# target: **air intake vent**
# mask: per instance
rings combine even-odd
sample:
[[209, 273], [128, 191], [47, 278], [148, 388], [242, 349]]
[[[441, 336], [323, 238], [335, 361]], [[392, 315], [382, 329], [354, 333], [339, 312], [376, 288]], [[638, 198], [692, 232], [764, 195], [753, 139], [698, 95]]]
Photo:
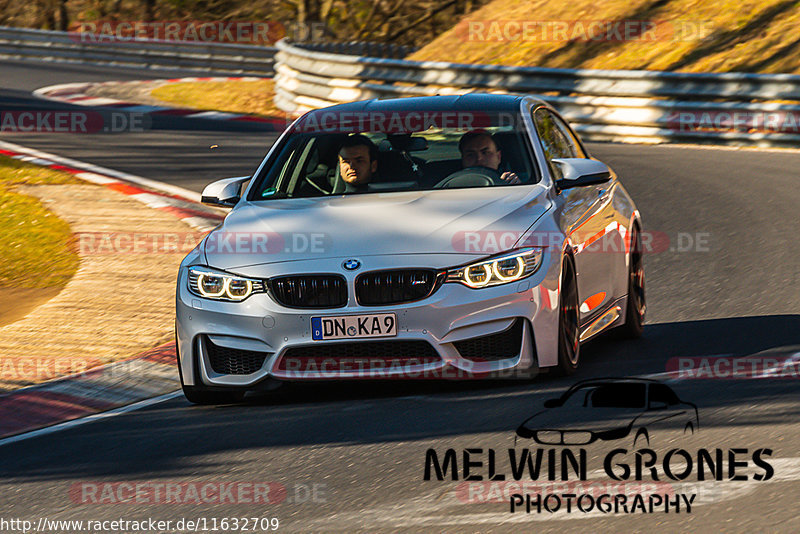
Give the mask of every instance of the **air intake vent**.
[[372, 369], [387, 370], [397, 366], [420, 365], [438, 363], [441, 359], [437, 352], [426, 340], [395, 340], [391, 341], [323, 343], [318, 345], [288, 348], [278, 365], [278, 370], [307, 370], [311, 369], [329, 371], [364, 371]]
[[523, 326], [523, 319], [517, 319], [508, 329], [495, 334], [454, 342], [455, 347], [463, 358], [477, 362], [502, 360], [512, 358], [518, 355], [521, 349]]
[[298, 275], [274, 278], [269, 280], [269, 285], [273, 298], [282, 305], [291, 308], [314, 308], [318, 309], [344, 307], [347, 303], [347, 283], [343, 277], [336, 275]]
[[246, 375], [254, 373], [261, 369], [268, 353], [228, 348], [219, 346], [206, 339], [205, 342], [205, 347], [212, 370], [218, 374], [231, 375]]
[[357, 278], [355, 284], [358, 303], [363, 306], [373, 306], [397, 304], [411, 302], [423, 299], [431, 295], [438, 287], [443, 279], [436, 271], [427, 269], [408, 269], [402, 270], [379, 271], [364, 273]]

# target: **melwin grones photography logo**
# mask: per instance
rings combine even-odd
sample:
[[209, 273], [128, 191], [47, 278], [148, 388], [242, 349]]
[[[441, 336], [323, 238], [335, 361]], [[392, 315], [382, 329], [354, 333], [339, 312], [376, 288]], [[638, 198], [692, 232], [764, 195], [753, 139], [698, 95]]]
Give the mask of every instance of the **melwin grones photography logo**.
[[691, 448], [688, 443], [701, 429], [699, 411], [695, 404], [681, 397], [668, 385], [655, 380], [635, 378], [603, 378], [578, 382], [556, 397], [545, 401], [540, 409], [518, 424], [513, 438], [515, 447], [503, 450], [478, 446], [440, 451], [431, 447], [425, 451], [423, 480], [460, 482], [455, 489], [456, 496], [463, 503], [507, 503], [509, 513], [534, 513], [669, 514], [692, 513], [700, 485], [726, 482], [767, 481], [775, 476], [771, 448]]

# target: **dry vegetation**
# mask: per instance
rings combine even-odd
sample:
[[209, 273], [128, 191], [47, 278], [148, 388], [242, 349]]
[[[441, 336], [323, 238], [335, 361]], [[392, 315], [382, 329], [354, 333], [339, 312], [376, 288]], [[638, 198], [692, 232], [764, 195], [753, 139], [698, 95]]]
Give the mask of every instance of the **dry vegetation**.
[[274, 118], [286, 118], [286, 114], [277, 108], [273, 103], [274, 93], [274, 82], [269, 79], [255, 81], [197, 82], [183, 82], [164, 85], [153, 90], [150, 95], [165, 103], [207, 110], [213, 110], [264, 116]]
[[[452, 26], [459, 18], [484, 4], [489, 0], [422, 0], [411, 2], [403, 0], [33, 0], [28, 3], [15, 0], [0, 0], [0, 25], [66, 30], [73, 28], [80, 22], [101, 21], [224, 21], [255, 22], [278, 21], [290, 36], [339, 41], [362, 40], [421, 46]], [[311, 28], [311, 33], [297, 28]]]
[[[800, 37], [796, 34], [800, 23], [800, 2], [780, 0], [702, 2], [697, 0], [610, 0], [599, 4], [594, 0], [575, 0], [571, 2], [553, 2], [542, 0], [495, 0], [470, 15], [413, 55], [411, 59], [564, 68], [641, 69], [693, 72], [729, 72], [800, 73]], [[576, 22], [607, 21], [643, 21], [656, 24], [657, 31], [642, 40], [589, 40], [585, 25], [583, 32]], [[497, 28], [505, 30], [508, 22], [570, 21], [569, 32], [576, 31], [579, 38], [542, 39], [538, 38], [513, 39], [523, 33], [509, 30], [510, 39], [497, 33]], [[484, 32], [469, 32], [469, 21], [483, 21]], [[500, 24], [492, 28], [492, 20]]]
[[63, 287], [77, 270], [78, 260], [69, 225], [45, 208], [38, 200], [14, 191], [17, 185], [31, 185], [83, 183], [67, 174], [0, 156], [0, 225], [3, 229], [0, 239], [0, 249], [4, 250], [0, 270], [0, 288], [32, 288]]

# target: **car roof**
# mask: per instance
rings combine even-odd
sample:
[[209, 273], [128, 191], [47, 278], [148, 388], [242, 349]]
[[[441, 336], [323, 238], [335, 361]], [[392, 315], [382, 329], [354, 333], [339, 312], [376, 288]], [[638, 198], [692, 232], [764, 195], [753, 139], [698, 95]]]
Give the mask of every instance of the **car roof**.
[[577, 389], [588, 386], [618, 383], [647, 384], [661, 384], [661, 382], [652, 379], [640, 378], [610, 378], [599, 378], [589, 379], [575, 383], [563, 394], [565, 395]]
[[[433, 110], [472, 111], [479, 110], [485, 112], [518, 112], [524, 96], [518, 95], [479, 93], [474, 92], [461, 95], [453, 95], [375, 99], [340, 104], [315, 110], [308, 113], [328, 112], [333, 111], [342, 113], [367, 112], [381, 112], [388, 113]], [[539, 105], [545, 103], [534, 99]]]

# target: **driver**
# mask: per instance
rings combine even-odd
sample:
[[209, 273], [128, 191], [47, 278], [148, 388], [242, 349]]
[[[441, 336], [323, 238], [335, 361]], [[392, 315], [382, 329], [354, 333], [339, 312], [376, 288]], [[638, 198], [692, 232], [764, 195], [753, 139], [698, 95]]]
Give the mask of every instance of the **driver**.
[[[490, 168], [498, 172], [499, 170], [502, 155], [495, 140], [491, 134], [485, 130], [479, 129], [469, 131], [462, 136], [459, 142], [459, 148], [463, 168], [479, 166]], [[516, 173], [507, 171], [501, 173], [500, 179], [510, 184], [519, 184], [522, 183]]]
[[377, 157], [378, 153], [378, 148], [369, 138], [362, 134], [349, 135], [342, 144], [338, 154], [339, 172], [345, 184], [345, 193], [362, 193], [368, 191], [368, 184], [376, 177], [378, 165]]

